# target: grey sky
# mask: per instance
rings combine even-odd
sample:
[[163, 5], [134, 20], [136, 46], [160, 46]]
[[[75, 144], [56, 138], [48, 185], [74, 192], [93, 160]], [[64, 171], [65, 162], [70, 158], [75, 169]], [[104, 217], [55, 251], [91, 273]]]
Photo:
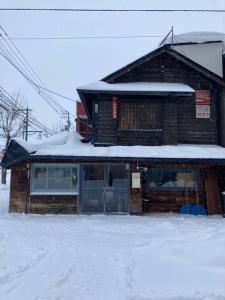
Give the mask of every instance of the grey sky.
[[[15, 12], [0, 12], [0, 23], [12, 37], [30, 37], [49, 36], [54, 37], [77, 36], [154, 35], [165, 35], [173, 25], [176, 33], [191, 31], [216, 31], [225, 32], [225, 14], [193, 13], [86, 13]], [[14, 41], [40, 77], [45, 83], [47, 87], [75, 99], [77, 98], [76, 87], [98, 80], [113, 71], [157, 47], [161, 37], [153, 38], [124, 39], [68, 40], [18, 40]], [[213, 0], [183, 1], [179, 0], [167, 1], [136, 0], [90, 1], [73, 0], [62, 1], [50, 0], [40, 1], [10, 0], [6, 1], [0, 0], [0, 7], [36, 7], [111, 8], [122, 8], [189, 9], [225, 9], [225, 0]], [[25, 96], [29, 105], [33, 109], [33, 113], [44, 123], [49, 126], [59, 119], [52, 109], [38, 96], [24, 79], [6, 62], [0, 56], [0, 84], [10, 92], [20, 89]], [[60, 98], [56, 98], [64, 107], [74, 113], [76, 104]]]

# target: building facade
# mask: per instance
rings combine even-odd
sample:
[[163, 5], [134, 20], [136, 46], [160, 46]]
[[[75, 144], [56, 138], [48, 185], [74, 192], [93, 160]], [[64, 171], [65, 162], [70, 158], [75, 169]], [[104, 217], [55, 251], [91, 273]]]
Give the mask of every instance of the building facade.
[[[98, 82], [77, 89], [85, 111], [80, 106], [78, 111], [87, 131], [84, 135], [79, 124], [78, 129], [83, 137], [76, 133], [62, 134], [38, 145], [30, 145], [20, 140], [12, 140], [1, 164], [12, 169], [10, 200], [10, 212], [50, 213], [103, 213], [107, 214], [114, 213], [141, 214], [155, 212], [181, 212], [217, 214], [223, 214], [221, 195], [225, 187], [224, 167], [225, 163], [225, 83], [223, 75], [223, 53], [224, 45], [222, 41], [210, 41], [206, 40], [200, 43], [165, 44], [145, 56], [117, 71]], [[203, 50], [208, 51], [206, 56], [200, 54]]]

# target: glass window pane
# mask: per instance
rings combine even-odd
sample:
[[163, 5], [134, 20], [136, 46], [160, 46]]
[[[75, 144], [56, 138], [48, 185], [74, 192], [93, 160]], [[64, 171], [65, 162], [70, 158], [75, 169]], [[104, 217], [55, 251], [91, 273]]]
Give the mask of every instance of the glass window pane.
[[32, 166], [32, 192], [50, 192], [54, 193], [61, 192], [73, 192], [77, 191], [77, 184], [78, 170], [77, 166], [64, 164], [40, 164], [41, 166], [40, 168], [37, 163]]
[[128, 210], [128, 194], [127, 190], [115, 189], [106, 190], [104, 195], [105, 199], [105, 209], [106, 213], [126, 213]]
[[179, 172], [178, 174], [177, 172], [177, 186], [180, 187], [189, 187], [193, 188], [195, 187], [196, 177], [195, 173], [183, 173]]
[[87, 189], [82, 192], [82, 212], [85, 213], [103, 213], [104, 211], [104, 199], [103, 195], [104, 191], [103, 189], [94, 189], [96, 190], [91, 189]]
[[165, 188], [172, 189], [193, 189], [197, 188], [200, 182], [199, 181], [199, 175], [197, 171], [193, 170], [189, 170], [169, 169], [154, 169], [152, 168], [148, 170], [147, 175], [147, 188], [150, 189], [167, 189]]
[[82, 187], [89, 188], [103, 188], [105, 180], [104, 179], [104, 166], [102, 165], [93, 165], [85, 166], [86, 165], [82, 166]]
[[108, 185], [109, 187], [120, 188], [124, 188], [128, 187], [129, 182], [128, 179], [128, 173], [126, 169], [125, 165], [113, 165], [109, 167], [108, 180]]
[[33, 172], [32, 181], [32, 190], [34, 190], [41, 191], [46, 189], [46, 178], [47, 172], [45, 167], [38, 167], [40, 168], [35, 168]]

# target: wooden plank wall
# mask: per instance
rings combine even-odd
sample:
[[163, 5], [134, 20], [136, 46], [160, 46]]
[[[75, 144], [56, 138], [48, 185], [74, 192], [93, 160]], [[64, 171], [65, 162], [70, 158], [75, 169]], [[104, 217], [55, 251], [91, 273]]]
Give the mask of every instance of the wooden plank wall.
[[177, 144], [179, 138], [178, 135], [178, 129], [179, 125], [176, 123], [178, 123], [178, 119], [177, 106], [176, 102], [173, 102], [172, 99], [168, 99], [168, 102], [164, 103], [163, 106], [163, 112], [164, 110], [163, 117], [163, 139], [162, 144], [166, 144], [173, 145]]
[[30, 203], [28, 209], [28, 213], [32, 213], [45, 214], [49, 213], [52, 214], [77, 214], [78, 212], [78, 203], [77, 196], [71, 195], [40, 195], [32, 195], [30, 198]]
[[129, 98], [138, 103], [145, 101], [160, 101], [162, 104], [162, 111], [164, 111], [163, 120], [164, 124], [163, 129], [163, 138], [155, 133], [132, 132], [118, 131], [118, 124], [112, 118], [112, 96], [101, 95], [95, 96], [95, 100], [99, 105], [99, 113], [95, 116], [96, 132], [96, 143], [103, 144], [116, 144], [129, 145], [136, 144], [145, 145], [174, 144], [178, 143], [205, 144], [218, 144], [218, 119], [217, 115], [218, 97], [218, 92], [217, 85], [198, 72], [180, 62], [166, 53], [161, 56], [151, 60], [121, 76], [114, 81], [115, 83], [124, 82], [154, 82], [158, 81], [165, 82], [176, 82], [188, 84], [195, 89], [205, 89], [210, 90], [211, 96], [211, 115], [210, 119], [196, 119], [195, 96], [185, 97], [180, 96], [173, 99], [167, 97], [141, 96], [136, 96], [130, 97], [126, 96], [118, 96], [119, 102]]
[[221, 214], [222, 212], [221, 197], [219, 189], [218, 174], [217, 170], [210, 169], [206, 169], [204, 173], [205, 173], [205, 181], [206, 197], [208, 212], [208, 214], [212, 215], [213, 214]]
[[11, 172], [10, 194], [9, 212], [25, 212], [27, 200], [28, 200], [29, 184], [27, 173], [27, 170], [26, 163], [20, 163], [12, 167]]
[[[136, 162], [130, 162], [130, 173], [135, 172], [141, 172], [142, 176], [141, 189], [132, 188], [130, 184], [130, 201], [129, 205], [131, 214], [140, 214], [150, 212], [178, 212], [181, 205], [186, 203], [195, 204], [197, 203], [197, 197], [198, 195], [198, 203], [207, 207], [209, 214], [221, 214], [222, 212], [218, 178], [218, 172], [216, 168], [212, 169], [205, 165], [191, 165], [162, 163], [162, 164], [144, 161], [139, 163], [140, 169], [137, 168]], [[143, 166], [153, 167], [176, 168], [193, 168], [200, 169], [203, 177], [203, 183], [196, 196], [196, 191], [188, 191], [188, 194], [184, 191], [150, 191], [146, 189], [146, 179], [142, 170]], [[36, 213], [67, 213], [74, 214], [79, 213], [79, 200], [78, 196], [65, 195], [63, 196], [33, 196], [29, 199], [31, 200], [30, 205], [27, 209], [27, 212]], [[19, 163], [11, 168], [11, 180], [10, 199], [9, 212], [25, 212], [29, 189], [29, 184], [27, 174], [27, 168], [26, 163]], [[96, 161], [96, 163], [108, 163], [100, 161]], [[74, 163], [79, 163], [79, 161], [71, 160]], [[50, 161], [41, 161], [45, 163]], [[129, 161], [127, 161], [123, 163], [129, 163]], [[111, 163], [114, 161], [107, 161]]]
[[151, 212], [179, 212], [180, 207], [184, 204], [201, 204], [205, 207], [207, 206], [206, 203], [205, 195], [203, 190], [197, 192], [190, 191], [186, 193], [185, 191], [168, 191], [170, 190], [162, 191], [148, 191], [144, 190], [143, 193], [143, 209], [144, 213]]
[[42, 213], [42, 214], [49, 213], [58, 213], [69, 214], [67, 213], [76, 214], [78, 211], [78, 197], [75, 195], [62, 195], [58, 196], [50, 195], [31, 195], [29, 199], [29, 181], [27, 175], [27, 168], [26, 163], [20, 163], [12, 167], [11, 172], [10, 202], [9, 208], [9, 212], [13, 212]]
[[112, 117], [112, 97], [110, 96], [100, 96], [93, 102], [93, 106], [97, 105], [98, 105], [98, 111], [99, 112], [95, 113], [95, 108], [93, 107], [93, 125], [94, 143], [96, 144], [113, 145], [117, 144], [117, 123]]

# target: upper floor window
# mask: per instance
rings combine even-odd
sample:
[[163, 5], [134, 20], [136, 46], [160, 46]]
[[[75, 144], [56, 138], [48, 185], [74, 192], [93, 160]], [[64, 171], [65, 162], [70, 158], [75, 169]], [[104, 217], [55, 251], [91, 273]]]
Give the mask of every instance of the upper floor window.
[[156, 131], [161, 130], [161, 104], [159, 103], [155, 103], [147, 102], [143, 103], [125, 102], [121, 101], [120, 103], [119, 110], [119, 129], [122, 130], [131, 130]]

